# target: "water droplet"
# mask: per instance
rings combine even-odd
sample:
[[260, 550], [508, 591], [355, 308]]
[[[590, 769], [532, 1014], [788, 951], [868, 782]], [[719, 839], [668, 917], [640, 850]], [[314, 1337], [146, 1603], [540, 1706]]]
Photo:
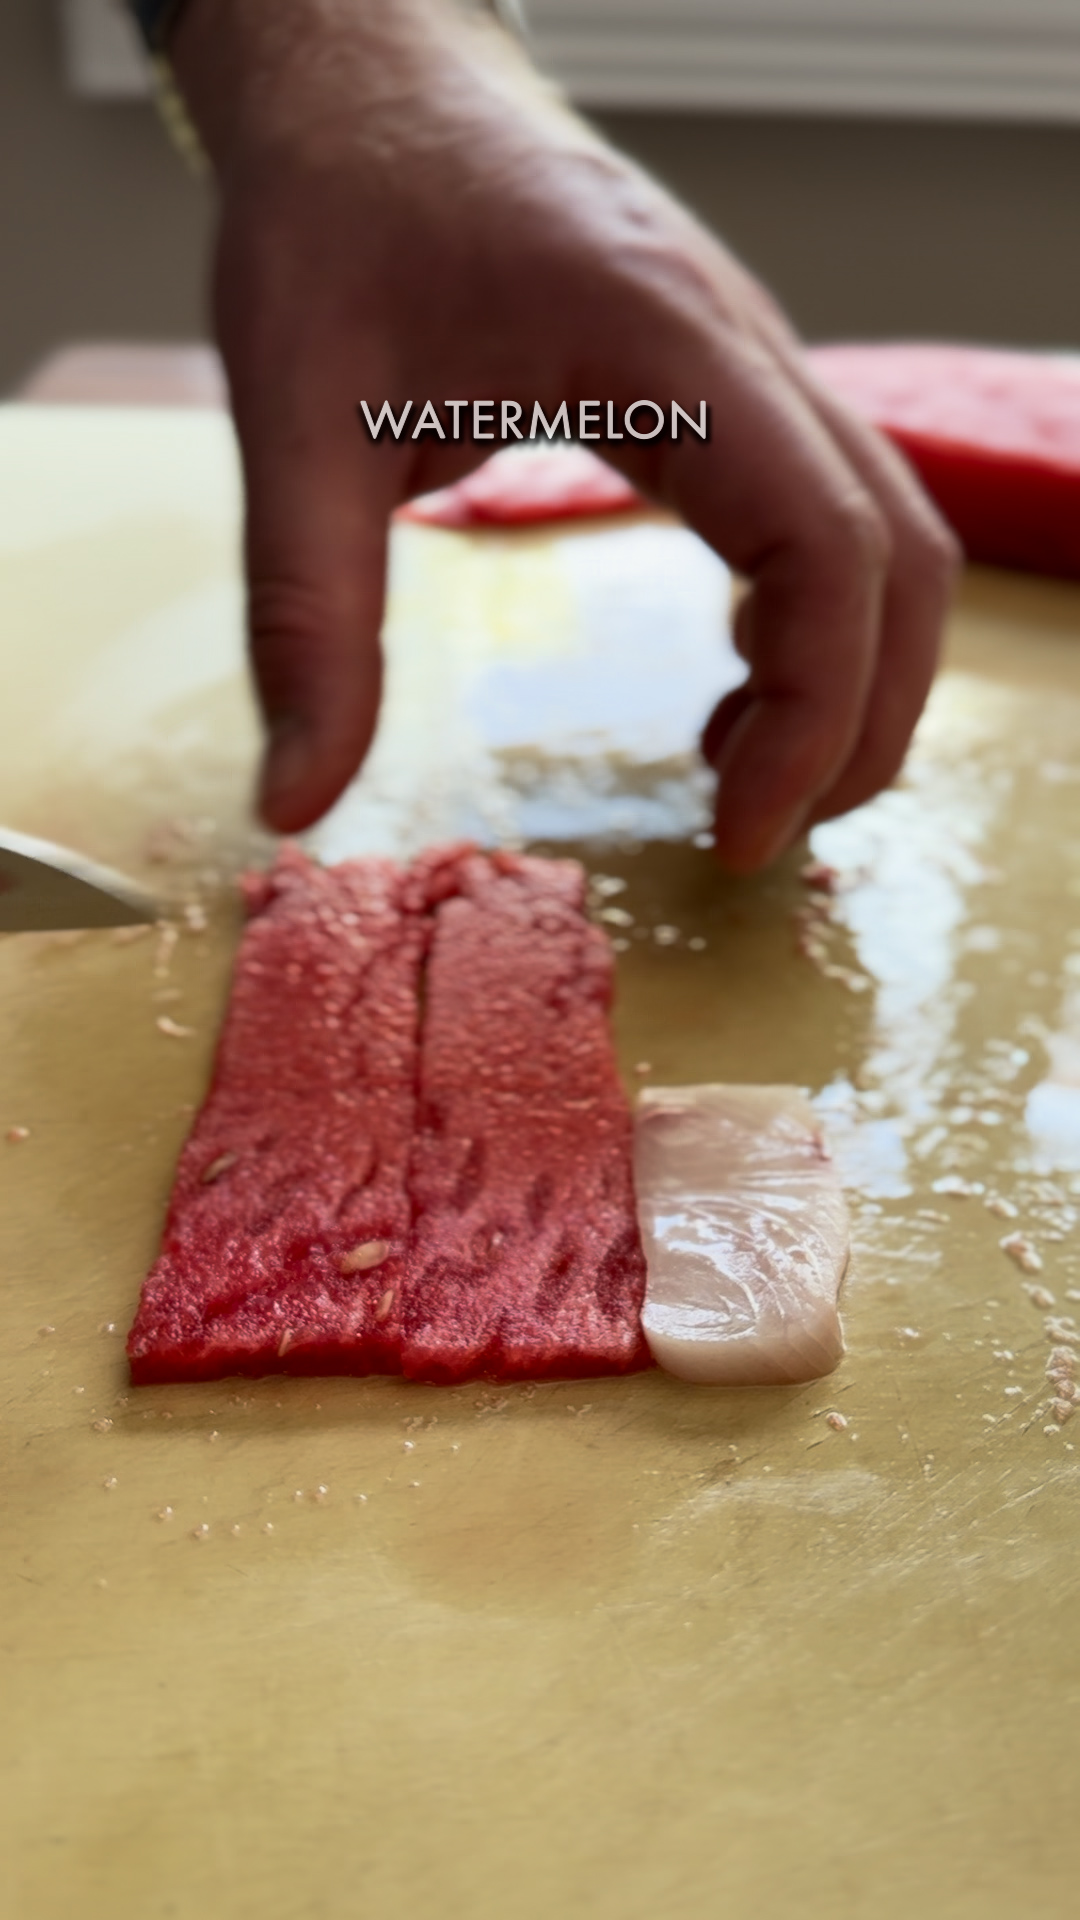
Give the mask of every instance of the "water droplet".
[[274, 1522], [268, 1521], [263, 1523], [262, 1530], [265, 1534], [272, 1534], [274, 1531]]
[[117, 1487], [118, 1481], [115, 1475], [106, 1476], [102, 1483], [104, 1489], [111, 1491]]
[[208, 1524], [204, 1522], [195, 1526], [191, 1531], [191, 1537], [197, 1541], [205, 1541], [210, 1535], [210, 1528]]

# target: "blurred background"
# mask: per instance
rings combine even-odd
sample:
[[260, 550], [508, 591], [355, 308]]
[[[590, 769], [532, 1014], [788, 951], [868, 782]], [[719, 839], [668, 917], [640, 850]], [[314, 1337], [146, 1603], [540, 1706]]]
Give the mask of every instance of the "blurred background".
[[[948, 336], [996, 343], [1075, 347], [1080, 343], [1080, 0], [603, 0], [531, 0], [527, 8], [537, 53], [613, 140], [662, 178], [757, 269], [810, 337]], [[10, 392], [48, 352], [71, 341], [194, 339], [205, 334], [204, 289], [212, 212], [209, 192], [171, 151], [149, 99], [118, 0], [0, 0], [0, 392]]]

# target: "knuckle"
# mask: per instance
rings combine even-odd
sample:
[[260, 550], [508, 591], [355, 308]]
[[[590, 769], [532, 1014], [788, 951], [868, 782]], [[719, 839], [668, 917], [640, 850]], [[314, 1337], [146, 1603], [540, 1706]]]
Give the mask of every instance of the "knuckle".
[[948, 593], [965, 559], [959, 540], [945, 521], [935, 515], [923, 534], [921, 563], [926, 574], [943, 593]]
[[892, 562], [894, 547], [893, 537], [885, 517], [867, 492], [851, 490], [834, 505], [830, 523], [830, 543], [836, 555], [848, 565], [854, 562], [863, 572], [881, 576], [887, 572]]
[[923, 511], [907, 518], [906, 524], [902, 523], [897, 558], [902, 561], [904, 576], [914, 594], [926, 607], [943, 611], [949, 600], [964, 559], [963, 549], [950, 528], [927, 501]]
[[323, 594], [313, 584], [296, 578], [256, 576], [249, 581], [247, 599], [248, 625], [254, 644], [274, 648], [312, 645], [325, 632], [329, 613]]
[[317, 702], [317, 687], [327, 631], [327, 608], [318, 591], [294, 579], [259, 577], [248, 582], [247, 621], [251, 657], [263, 709], [270, 721], [278, 716], [309, 712]]

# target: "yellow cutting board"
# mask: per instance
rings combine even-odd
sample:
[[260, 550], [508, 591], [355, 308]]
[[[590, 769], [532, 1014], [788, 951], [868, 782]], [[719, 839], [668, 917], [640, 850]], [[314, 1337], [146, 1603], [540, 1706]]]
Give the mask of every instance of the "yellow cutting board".
[[[3, 1920], [332, 1920], [802, 1916], [823, 1920], [1072, 1915], [1077, 1891], [1080, 1695], [1079, 1424], [1055, 1420], [1044, 1366], [1055, 1340], [1080, 1355], [1080, 592], [984, 573], [967, 581], [943, 673], [903, 782], [870, 808], [813, 836], [845, 880], [815, 959], [797, 951], [798, 858], [753, 883], [720, 878], [700, 837], [706, 797], [691, 755], [693, 720], [736, 669], [721, 637], [725, 577], [690, 537], [656, 518], [580, 531], [477, 538], [410, 528], [395, 541], [387, 718], [368, 772], [314, 841], [330, 854], [458, 832], [582, 846], [619, 947], [617, 1033], [628, 1080], [791, 1080], [819, 1097], [850, 1192], [856, 1249], [843, 1300], [849, 1354], [831, 1381], [787, 1390], [713, 1392], [659, 1377], [496, 1390], [281, 1380], [131, 1391], [122, 1341], [157, 1235], [176, 1153], [204, 1085], [239, 923], [230, 880], [269, 849], [247, 815], [257, 731], [242, 673], [236, 470], [227, 424], [214, 417], [7, 408], [0, 423], [0, 820], [74, 845], [158, 887], [169, 926], [144, 938], [13, 936], [0, 943], [0, 1364], [5, 1444], [0, 1550]], [[1025, 1273], [998, 1243], [1019, 1231], [1043, 1264]]]

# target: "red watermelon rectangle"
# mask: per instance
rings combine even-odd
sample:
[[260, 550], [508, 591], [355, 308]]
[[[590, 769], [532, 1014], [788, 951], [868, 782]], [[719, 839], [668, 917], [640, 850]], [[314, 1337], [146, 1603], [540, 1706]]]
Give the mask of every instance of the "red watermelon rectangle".
[[414, 1213], [402, 1330], [402, 1368], [408, 1376], [447, 1381], [481, 1375], [507, 1379], [619, 1372], [650, 1363], [639, 1322], [646, 1275], [634, 1209], [630, 1112], [615, 1066], [608, 1024], [613, 969], [607, 940], [583, 917], [584, 875], [575, 863], [499, 855], [462, 861], [458, 894], [439, 907], [427, 974], [417, 1130], [408, 1180]]
[[973, 561], [1080, 579], [1080, 358], [935, 343], [852, 344], [815, 347], [808, 358], [821, 381], [893, 440], [909, 460]]
[[[209, 1094], [180, 1158], [160, 1256], [144, 1285], [128, 1348], [133, 1381], [202, 1380], [233, 1374], [395, 1372], [436, 1380], [619, 1371], [649, 1362], [638, 1322], [645, 1274], [633, 1207], [629, 1110], [617, 1078], [606, 1022], [611, 973], [606, 941], [582, 917], [583, 876], [575, 864], [436, 850], [407, 868], [367, 859], [324, 870], [289, 848], [254, 891]], [[431, 947], [422, 1038], [423, 968]]]
[[[397, 1370], [396, 1344], [378, 1306], [403, 1271], [411, 1214], [406, 1181], [414, 1128], [418, 1054], [417, 986], [430, 923], [404, 871], [390, 862], [368, 860], [323, 870], [292, 849], [279, 857], [243, 938], [210, 1091], [180, 1158], [159, 1259], [145, 1282], [128, 1349], [133, 1381], [210, 1378], [239, 1373]], [[349, 1270], [357, 1248], [386, 1249], [376, 1264]]]

